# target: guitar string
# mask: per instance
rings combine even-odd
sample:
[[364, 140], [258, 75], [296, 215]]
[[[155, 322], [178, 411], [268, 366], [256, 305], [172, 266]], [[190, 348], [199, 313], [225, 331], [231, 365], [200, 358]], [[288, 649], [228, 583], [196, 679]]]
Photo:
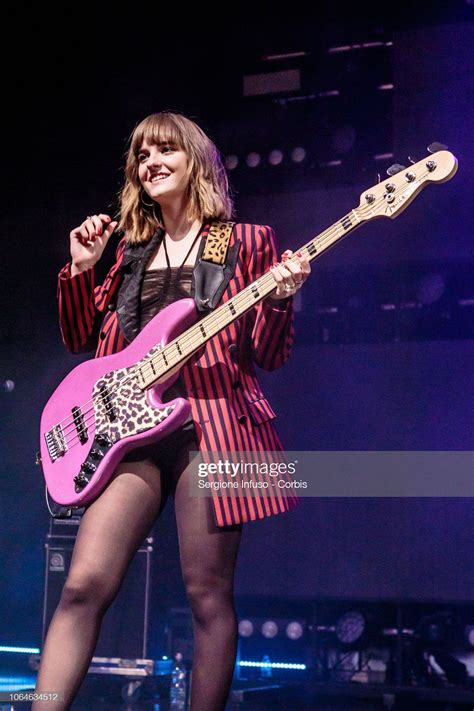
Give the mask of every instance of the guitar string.
[[[177, 357], [170, 352], [174, 342], [170, 342], [165, 348], [154, 355], [148, 357], [142, 366], [137, 366], [136, 370], [139, 370], [144, 380], [151, 377], [152, 381], [159, 379], [160, 375], [157, 376], [153, 368], [153, 363], [157, 364], [159, 370], [160, 364], [165, 366], [165, 371], [169, 366], [174, 367], [179, 364], [180, 358], [174, 361], [172, 359]], [[223, 325], [230, 323], [226, 314], [222, 313], [214, 312], [215, 319], [210, 319], [205, 323], [213, 327], [217, 326], [217, 331], [221, 330]], [[334, 235], [334, 231], [338, 232], [340, 228], [338, 224], [327, 229], [324, 238], [319, 241], [319, 245], [324, 249], [328, 240], [333, 240]], [[357, 218], [364, 216], [366, 212], [373, 209], [374, 202], [372, 205], [366, 205], [356, 211], [354, 210], [346, 216], [342, 218], [338, 223], [342, 223], [346, 218], [351, 217], [352, 213], [355, 213]], [[174, 340], [179, 340], [179, 345], [186, 344], [191, 340], [196, 338], [194, 334], [190, 334], [187, 338], [180, 337]], [[231, 300], [240, 306], [241, 296], [247, 299], [249, 294], [239, 294]], [[265, 279], [268, 273], [260, 277], [261, 286], [265, 288], [267, 283], [273, 283]], [[394, 191], [394, 195], [406, 188], [406, 184], [403, 184], [400, 189]], [[166, 363], [166, 355], [172, 361], [170, 364]], [[318, 242], [316, 237], [307, 244]], [[418, 182], [428, 174], [426, 173], [421, 175]], [[309, 251], [306, 244], [301, 250]], [[254, 302], [252, 300], [247, 307], [251, 308]], [[194, 350], [198, 349], [202, 344], [198, 343]], [[197, 331], [197, 327], [193, 327], [193, 331]], [[221, 318], [224, 323], [219, 323]], [[294, 258], [291, 258], [291, 261], [295, 262]], [[383, 201], [384, 197], [378, 199]], [[168, 353], [165, 352], [168, 348]], [[313, 256], [316, 257], [318, 253]], [[334, 243], [338, 241], [337, 239]]]
[[[140, 371], [143, 380], [151, 378], [152, 382], [160, 377], [161, 377], [154, 372], [153, 363], [155, 363], [159, 370], [160, 364], [165, 366], [165, 370], [171, 365], [172, 368], [179, 364], [180, 358], [176, 361], [168, 364], [165, 359], [168, 354], [170, 361], [173, 357], [173, 354], [164, 352], [167, 348], [169, 352], [173, 345], [173, 341], [165, 347], [166, 348], [153, 355], [148, 357], [144, 364], [136, 368]], [[226, 314], [222, 313], [214, 312], [215, 319], [210, 319], [205, 323], [210, 325], [212, 328], [217, 326], [217, 333], [225, 324], [230, 323]], [[319, 245], [325, 249], [325, 244], [329, 240], [333, 240], [334, 231], [338, 233], [340, 229], [339, 224], [335, 224], [322, 233], [327, 232], [324, 238], [319, 241]], [[343, 223], [344, 219], [350, 218], [353, 212], [355, 213], [357, 218], [357, 222], [359, 222], [359, 215], [363, 215], [365, 211], [373, 209], [373, 204], [371, 205], [367, 205], [359, 209], [358, 211], [354, 210], [339, 221], [339, 223]], [[268, 284], [273, 282], [265, 277], [269, 276], [268, 272], [260, 277], [261, 287], [266, 288]], [[247, 300], [249, 295], [242, 292], [231, 300], [235, 303], [244, 300], [237, 298], [241, 296]], [[196, 337], [192, 334], [185, 339], [178, 337], [180, 347], [184, 343], [195, 338]], [[200, 348], [204, 344], [199, 343], [194, 349], [195, 350]], [[301, 250], [308, 252], [308, 248], [306, 244]], [[313, 238], [308, 244], [316, 242], [318, 238]], [[250, 301], [248, 308], [252, 307], [254, 302]], [[402, 192], [406, 187], [406, 183], [402, 187]], [[315, 258], [321, 250], [312, 256]], [[211, 336], [206, 336], [206, 342]], [[348, 234], [346, 231], [345, 235], [340, 235], [339, 238]], [[293, 256], [290, 261], [295, 262]], [[198, 326], [192, 328], [197, 331]], [[392, 194], [396, 195], [397, 191], [396, 190]], [[339, 240], [334, 240], [334, 244]], [[381, 201], [385, 200], [382, 196]], [[243, 311], [239, 316], [243, 315]], [[425, 174], [420, 177], [425, 177]]]
[[[149, 357], [147, 362], [141, 366], [132, 366], [134, 370], [129, 376], [124, 378], [123, 382], [117, 384], [114, 389], [116, 390], [123, 386], [136, 376], [136, 370], [142, 370], [142, 376], [145, 380], [145, 376], [143, 374], [143, 369], [147, 367], [148, 363], [151, 361], [157, 362], [158, 358], [163, 357], [162, 350], [154, 356]], [[334, 224], [324, 232], [326, 232], [325, 238], [318, 240], [321, 247], [324, 246], [324, 243], [333, 238], [335, 229], [337, 232], [340, 228]], [[95, 411], [93, 407], [85, 411], [85, 417], [83, 416], [82, 420], [84, 424], [89, 423], [91, 419], [94, 419]], [[67, 440], [67, 436], [70, 432], [67, 433], [63, 433], [63, 437], [67, 445], [71, 445], [68, 447], [75, 446], [70, 444], [76, 437], [79, 443], [81, 439], [77, 433], [72, 439]], [[219, 324], [219, 318], [220, 314], [212, 314], [216, 317], [214, 319], [210, 319], [207, 323], [211, 323], [213, 326], [217, 323], [219, 329], [221, 328], [221, 324]], [[359, 214], [363, 211], [373, 209], [373, 202], [372, 205], [369, 205], [362, 208], [359, 208], [358, 213], [354, 210], [352, 212]], [[186, 343], [190, 340], [192, 341], [194, 338], [193, 334], [190, 334], [186, 339], [180, 338], [180, 343], [182, 344]], [[265, 279], [265, 277], [270, 276], [268, 272], [260, 278], [262, 282], [265, 281], [272, 282], [268, 279]], [[241, 294], [236, 295], [233, 300], [235, 302], [243, 300], [237, 298], [244, 295], [242, 291]], [[72, 418], [69, 424], [75, 427], [73, 431], [77, 430], [74, 420], [74, 418]], [[229, 323], [228, 318], [223, 314], [221, 315], [224, 316], [224, 324]], [[179, 358], [176, 364], [172, 362], [171, 367], [176, 367], [179, 362]], [[199, 343], [194, 350], [199, 349], [203, 344]], [[107, 412], [114, 407], [111, 404], [110, 408], [105, 408], [106, 413]], [[313, 243], [317, 241], [317, 238], [315, 238], [309, 242]], [[152, 366], [148, 366], [151, 374], [153, 369]], [[321, 250], [312, 256], [315, 258]], [[254, 302], [252, 302], [248, 308], [251, 308]], [[94, 398], [93, 398], [88, 402], [94, 402]], [[342, 219], [338, 222], [342, 222], [345, 218], [340, 218]], [[305, 249], [307, 252], [307, 248], [306, 246], [301, 249]], [[262, 283], [262, 286], [266, 286], [266, 284]], [[239, 317], [243, 315], [243, 311], [239, 316]], [[295, 258], [291, 258], [293, 262]], [[172, 344], [168, 344], [167, 348], [168, 347]], [[185, 357], [188, 358], [189, 354]], [[90, 413], [90, 416], [86, 416]], [[383, 201], [383, 198], [380, 199]], [[247, 298], [247, 295], [244, 297]], [[395, 193], [398, 191], [394, 191]], [[67, 427], [68, 425], [64, 426]]]
[[[111, 393], [128, 383], [136, 376], [138, 370], [142, 370], [148, 367], [150, 375], [152, 372], [152, 368], [146, 361], [142, 366], [137, 365], [131, 366], [132, 371], [114, 386], [114, 388], [107, 391]], [[81, 411], [83, 415], [82, 419], [86, 424], [94, 415], [94, 407], [84, 410], [84, 407], [90, 403], [94, 403], [100, 397], [99, 393], [81, 406]], [[64, 429], [63, 436], [65, 439], [69, 433], [66, 428], [70, 425], [73, 429], [70, 431], [75, 432], [76, 426], [73, 416], [68, 416], [58, 423], [59, 425], [69, 419], [69, 422], [63, 426]], [[218, 320], [222, 320], [225, 324], [229, 323], [227, 316], [220, 313], [218, 317], [214, 312], [211, 316], [215, 317], [206, 322], [211, 326], [219, 325]], [[186, 337], [182, 336], [177, 338], [185, 350], [187, 345], [195, 341], [195, 335], [191, 334]], [[231, 299], [237, 307], [240, 307], [242, 301], [247, 302], [248, 295], [241, 292]], [[273, 279], [270, 274], [266, 273], [259, 280], [265, 280], [269, 285]], [[163, 352], [159, 351], [155, 356], [151, 356], [148, 360], [157, 360]], [[249, 303], [247, 311], [256, 303], [253, 301]], [[176, 367], [177, 363], [173, 362], [170, 367]], [[196, 348], [199, 349], [203, 344], [199, 343]], [[335, 227], [328, 228], [334, 233]], [[73, 440], [66, 440], [67, 445]], [[267, 284], [262, 284], [263, 288]], [[167, 344], [167, 348], [172, 344]], [[324, 243], [321, 240], [321, 245]], [[239, 316], [243, 315], [244, 311]], [[332, 239], [333, 234], [330, 235]]]
[[[353, 211], [338, 221], [338, 223], [326, 229], [322, 234], [325, 234], [324, 238], [313, 238], [308, 244], [319, 242], [320, 247], [325, 247], [324, 245], [334, 237], [334, 232], [338, 232], [340, 228], [339, 224], [353, 213], [357, 216], [373, 209], [374, 203], [372, 205], [368, 205]], [[133, 372], [123, 379], [123, 382], [119, 382], [110, 392], [117, 390], [135, 377], [136, 377], [136, 371], [141, 369], [144, 380], [143, 369], [148, 367], [151, 375], [153, 371], [152, 366], [147, 364], [151, 361], [157, 362], [158, 358], [163, 357], [163, 351], [159, 351], [156, 355], [149, 357], [147, 361], [141, 366], [136, 365], [130, 367], [134, 369]], [[222, 326], [219, 322], [219, 317], [224, 316], [224, 324], [229, 323], [228, 318], [223, 314], [218, 314], [215, 311], [212, 315], [214, 318], [208, 320], [207, 323], [218, 326], [218, 330], [221, 330]], [[88, 410], [85, 411], [83, 418], [84, 424], [94, 418], [95, 413], [94, 406]], [[246, 301], [249, 294], [244, 294], [244, 291], [250, 287], [245, 287], [247, 288], [231, 299], [236, 304], [244, 299], [238, 297], [244, 297]], [[195, 335], [191, 334], [183, 340], [183, 337], [178, 337], [180, 344], [187, 344], [191, 339], [191, 343], [195, 339]], [[79, 443], [80, 439], [77, 433], [72, 439], [68, 440], [66, 438], [68, 433], [62, 433], [66, 444], [70, 445], [73, 440], [77, 438]], [[271, 275], [268, 272], [260, 277], [261, 282], [272, 283], [267, 277]], [[73, 417], [68, 424], [72, 425], [74, 428], [73, 432], [77, 429]], [[179, 363], [179, 358], [178, 361], [167, 365], [168, 368], [171, 364], [171, 368], [177, 367]], [[313, 255], [313, 259], [321, 255], [321, 248], [317, 253]], [[82, 407], [91, 402], [94, 403], [94, 396], [92, 399], [85, 403]], [[251, 302], [246, 310], [250, 309], [253, 306], [255, 302]], [[198, 350], [203, 344], [199, 343], [194, 350]], [[300, 249], [308, 251], [308, 249], [306, 245]], [[106, 412], [113, 408], [112, 404], [110, 408], [106, 408]], [[429, 173], [429, 171], [421, 176], [420, 179]], [[168, 344], [164, 348], [168, 348], [173, 344]], [[402, 185], [402, 189], [406, 189], [406, 185]], [[264, 288], [268, 284], [261, 283]], [[391, 195], [396, 195], [398, 191], [397, 190]], [[382, 203], [384, 199], [383, 197], [379, 199]], [[237, 317], [238, 318], [243, 315], [244, 311]], [[290, 259], [294, 262], [294, 256]], [[189, 353], [186, 357], [186, 360], [189, 356]], [[348, 231], [345, 235], [349, 235]], [[90, 416], [87, 415], [91, 412]], [[68, 418], [64, 418], [65, 421]], [[65, 425], [66, 428], [69, 425]], [[338, 241], [337, 239], [334, 243]]]
[[[323, 231], [320, 237], [316, 237], [311, 240], [303, 247], [299, 251], [308, 251], [307, 245], [316, 243], [321, 247], [313, 256], [309, 255], [311, 261], [321, 255], [326, 248], [327, 243], [333, 241], [333, 237], [337, 235], [340, 229], [340, 224], [346, 219], [351, 217], [355, 213], [356, 217], [364, 215], [374, 209], [377, 202], [384, 203], [384, 197], [377, 199], [374, 203], [362, 207], [354, 209], [336, 223]], [[141, 366], [138, 365], [130, 366], [134, 371], [123, 378], [124, 379], [115, 385], [109, 392], [113, 393], [131, 380], [136, 377], [136, 372], [141, 369], [143, 378], [143, 369], [148, 367], [150, 374], [154, 371], [148, 361], [156, 361], [163, 356], [163, 351], [159, 351], [156, 355], [149, 357], [147, 361]], [[205, 324], [218, 325], [218, 332], [222, 327], [218, 320], [224, 318], [224, 323], [230, 323], [224, 313], [213, 312], [209, 316]], [[238, 306], [238, 302], [247, 301], [249, 294], [244, 293], [253, 285], [250, 285], [241, 292], [231, 299]], [[92, 407], [84, 411], [82, 419], [84, 424], [94, 418], [95, 412], [94, 405]], [[72, 433], [77, 429], [73, 416], [67, 416], [51, 429], [60, 425], [64, 422], [69, 419], [69, 422], [63, 427], [73, 426]], [[271, 283], [269, 277], [273, 277], [267, 272], [259, 278], [262, 287], [264, 287]], [[195, 339], [195, 335], [191, 334], [186, 337], [178, 337], [180, 344], [187, 344]], [[68, 445], [76, 439], [80, 442], [79, 436], [77, 434], [71, 439], [67, 441], [66, 436], [72, 432], [63, 432], [64, 442]], [[90, 403], [94, 404], [98, 396], [94, 396], [80, 407], [81, 411]], [[403, 184], [402, 188], [390, 194], [394, 196], [406, 189], [406, 184]], [[428, 171], [421, 175], [418, 182], [431, 172]], [[177, 363], [168, 364], [173, 368], [179, 364], [179, 358]], [[205, 344], [199, 343], [194, 350], [197, 350]], [[251, 302], [246, 310], [251, 309], [255, 302]], [[339, 239], [344, 236], [348, 236], [349, 232], [347, 232], [343, 235], [339, 235]], [[242, 316], [244, 312], [242, 312], [235, 320]], [[290, 261], [294, 262], [294, 256], [292, 256]], [[173, 342], [164, 347], [169, 348]], [[415, 187], [419, 187], [419, 185], [411, 184]], [[195, 324], [190, 330], [196, 328]], [[336, 244], [338, 240], [336, 240], [332, 243]], [[353, 229], [359, 225], [355, 224]], [[71, 445], [68, 449], [75, 445]]]

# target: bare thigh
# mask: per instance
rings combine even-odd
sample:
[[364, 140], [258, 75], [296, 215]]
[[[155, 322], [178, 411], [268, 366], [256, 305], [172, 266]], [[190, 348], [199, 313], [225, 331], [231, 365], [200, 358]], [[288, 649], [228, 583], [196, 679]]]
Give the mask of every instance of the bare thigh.
[[[80, 525], [73, 553], [68, 580], [69, 587], [77, 582], [81, 589], [86, 579], [98, 586], [97, 594], [106, 598], [113, 595], [124, 576], [131, 560], [154, 524], [164, 503], [162, 492], [160, 470], [149, 460], [134, 462], [124, 462], [120, 464], [114, 477], [104, 491], [84, 512]], [[102, 584], [104, 589], [100, 590]]]

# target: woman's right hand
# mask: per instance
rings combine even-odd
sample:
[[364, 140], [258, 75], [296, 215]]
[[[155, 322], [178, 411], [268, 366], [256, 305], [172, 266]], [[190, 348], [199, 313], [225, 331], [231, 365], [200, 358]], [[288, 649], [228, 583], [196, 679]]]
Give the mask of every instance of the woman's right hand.
[[70, 248], [72, 261], [71, 274], [73, 276], [94, 266], [100, 258], [110, 237], [117, 225], [119, 221], [113, 221], [109, 215], [103, 214], [88, 216], [81, 225], [73, 229], [70, 234]]

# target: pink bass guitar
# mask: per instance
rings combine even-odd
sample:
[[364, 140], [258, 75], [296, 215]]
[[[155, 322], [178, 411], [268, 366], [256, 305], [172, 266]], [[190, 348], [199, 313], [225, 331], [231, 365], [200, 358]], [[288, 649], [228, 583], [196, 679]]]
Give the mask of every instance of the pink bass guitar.
[[[145, 327], [129, 346], [119, 353], [86, 361], [74, 368], [59, 385], [45, 406], [41, 420], [41, 460], [47, 488], [53, 500], [64, 506], [81, 507], [93, 501], [103, 491], [124, 455], [133, 448], [163, 439], [186, 422], [190, 409], [188, 401], [180, 397], [165, 403], [161, 402], [163, 394], [177, 378], [181, 366], [211, 338], [271, 293], [275, 287], [273, 276], [268, 271], [239, 293], [200, 320], [192, 299], [183, 299], [165, 308]], [[457, 171], [457, 159], [439, 143], [429, 147], [430, 155], [407, 169], [397, 165], [390, 168], [388, 181], [377, 184], [362, 194], [359, 206], [299, 249], [310, 261], [317, 257], [361, 224], [378, 217], [394, 218], [407, 207], [424, 186], [433, 182], [447, 182]]]

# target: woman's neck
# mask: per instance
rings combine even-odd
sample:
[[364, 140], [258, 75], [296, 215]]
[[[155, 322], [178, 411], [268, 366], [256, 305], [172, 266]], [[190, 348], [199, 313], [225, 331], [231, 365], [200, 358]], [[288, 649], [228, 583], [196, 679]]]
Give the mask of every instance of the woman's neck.
[[174, 206], [162, 206], [161, 209], [164, 227], [167, 235], [174, 241], [179, 241], [185, 238], [196, 230], [200, 228], [201, 224], [199, 220], [200, 219], [190, 220], [186, 217], [186, 206], [180, 205]]

